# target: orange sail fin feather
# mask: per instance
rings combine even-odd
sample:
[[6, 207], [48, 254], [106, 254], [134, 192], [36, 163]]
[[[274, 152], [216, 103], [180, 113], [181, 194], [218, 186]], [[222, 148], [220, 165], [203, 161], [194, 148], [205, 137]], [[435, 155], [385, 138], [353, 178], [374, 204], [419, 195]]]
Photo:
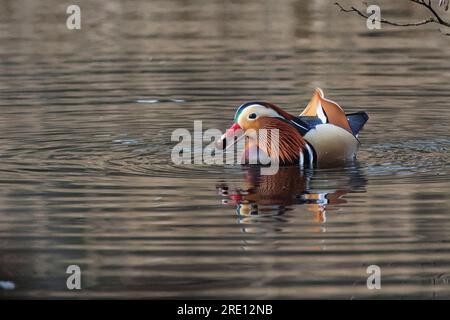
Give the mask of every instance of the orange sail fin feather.
[[331, 100], [325, 98], [323, 92], [320, 88], [316, 88], [314, 92], [313, 96], [308, 104], [304, 110], [300, 115], [301, 116], [318, 117], [323, 123], [327, 123], [335, 125], [340, 127], [352, 133], [348, 120], [345, 113], [341, 107], [335, 102]]

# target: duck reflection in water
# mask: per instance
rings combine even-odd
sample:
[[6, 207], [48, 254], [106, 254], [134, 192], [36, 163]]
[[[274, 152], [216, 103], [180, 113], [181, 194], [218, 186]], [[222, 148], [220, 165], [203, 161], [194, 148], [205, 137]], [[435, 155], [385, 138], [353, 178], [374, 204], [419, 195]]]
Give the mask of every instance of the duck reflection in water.
[[356, 163], [349, 167], [336, 169], [325, 169], [301, 170], [298, 166], [280, 167], [278, 172], [273, 175], [260, 175], [260, 167], [254, 166], [245, 167], [243, 188], [230, 188], [227, 183], [221, 183], [216, 186], [218, 192], [223, 198], [223, 204], [235, 206], [240, 223], [252, 223], [266, 217], [280, 217], [294, 205], [305, 205], [312, 214], [313, 220], [317, 223], [326, 222], [329, 206], [348, 203], [343, 196], [350, 192], [365, 192], [366, 179]]

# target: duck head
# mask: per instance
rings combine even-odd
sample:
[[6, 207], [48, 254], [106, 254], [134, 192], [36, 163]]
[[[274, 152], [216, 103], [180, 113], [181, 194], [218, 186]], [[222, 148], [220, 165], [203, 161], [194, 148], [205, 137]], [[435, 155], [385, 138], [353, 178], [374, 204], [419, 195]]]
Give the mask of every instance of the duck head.
[[[293, 122], [296, 117], [288, 113], [272, 103], [264, 102], [248, 102], [241, 105], [237, 110], [235, 114], [233, 124], [221, 138], [218, 142], [218, 146], [224, 148], [229, 148], [242, 138], [246, 138], [243, 157], [244, 163], [248, 163], [253, 160], [257, 163], [264, 158], [278, 159], [279, 163], [284, 164], [293, 164], [298, 163], [301, 152], [305, 146], [305, 142], [300, 132]], [[274, 129], [277, 130], [278, 138], [278, 148], [272, 145], [272, 137], [271, 133]], [[261, 132], [264, 128], [264, 133]]]

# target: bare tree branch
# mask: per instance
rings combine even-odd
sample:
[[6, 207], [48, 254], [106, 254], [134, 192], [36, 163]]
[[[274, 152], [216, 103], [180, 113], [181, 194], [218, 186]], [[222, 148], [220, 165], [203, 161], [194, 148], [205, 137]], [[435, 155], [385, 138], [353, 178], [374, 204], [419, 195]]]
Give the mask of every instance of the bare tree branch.
[[[380, 22], [388, 25], [404, 27], [419, 26], [431, 23], [435, 23], [446, 27], [450, 27], [450, 23], [446, 21], [441, 17], [439, 15], [436, 11], [432, 6], [431, 0], [425, 1], [427, 0], [408, 0], [426, 8], [430, 11], [433, 16], [427, 19], [420, 21], [407, 23], [403, 23], [392, 21], [382, 18], [380, 18]], [[353, 6], [349, 9], [344, 8], [339, 2], [334, 3], [339, 7], [342, 12], [355, 12], [360, 16], [367, 19], [369, 18], [369, 15], [358, 9]], [[450, 36], [450, 33], [447, 33], [440, 30], [444, 35]]]
[[[430, 18], [418, 22], [408, 23], [399, 23], [387, 20], [388, 19], [381, 18], [379, 22], [395, 26], [406, 26], [404, 27], [411, 26], [419, 26], [430, 23], [437, 23], [437, 19], [436, 21], [435, 19], [430, 17]], [[346, 12], [355, 12], [362, 17], [366, 18], [366, 19], [370, 17], [358, 9], [352, 6], [350, 9], [345, 9], [342, 5], [337, 2], [334, 4], [339, 7], [341, 11]]]
[[428, 3], [425, 2], [425, 0], [409, 0], [412, 2], [423, 6], [427, 8], [433, 15], [437, 20], [437, 24], [438, 23], [447, 27], [450, 27], [450, 23], [447, 22], [442, 19], [434, 9], [432, 6], [431, 1], [431, 0], [428, 1]]

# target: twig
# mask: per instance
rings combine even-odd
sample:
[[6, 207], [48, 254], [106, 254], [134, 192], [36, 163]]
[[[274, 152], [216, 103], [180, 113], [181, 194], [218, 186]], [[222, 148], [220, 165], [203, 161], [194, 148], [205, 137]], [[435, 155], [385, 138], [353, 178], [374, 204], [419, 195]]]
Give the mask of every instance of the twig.
[[[394, 26], [406, 27], [415, 26], [419, 26], [431, 23], [434, 23], [442, 25], [446, 27], [450, 27], [450, 23], [442, 19], [434, 9], [432, 6], [431, 1], [425, 2], [427, 0], [409, 0], [412, 2], [423, 6], [429, 10], [434, 16], [421, 21], [415, 22], [406, 23], [402, 23], [391, 21], [380, 17], [380, 22], [386, 24]], [[360, 10], [352, 6], [350, 9], [345, 9], [339, 2], [334, 3], [339, 7], [341, 11], [346, 12], [356, 12], [360, 16], [367, 19], [370, 17], [366, 14]], [[440, 30], [444, 35], [450, 36], [450, 33], [446, 33]]]
[[423, 6], [427, 8], [434, 16], [437, 20], [437, 24], [438, 23], [447, 27], [450, 27], [450, 23], [447, 22], [442, 19], [437, 13], [432, 6], [431, 1], [431, 0], [428, 1], [428, 3], [425, 2], [425, 0], [409, 0], [412, 2]]

